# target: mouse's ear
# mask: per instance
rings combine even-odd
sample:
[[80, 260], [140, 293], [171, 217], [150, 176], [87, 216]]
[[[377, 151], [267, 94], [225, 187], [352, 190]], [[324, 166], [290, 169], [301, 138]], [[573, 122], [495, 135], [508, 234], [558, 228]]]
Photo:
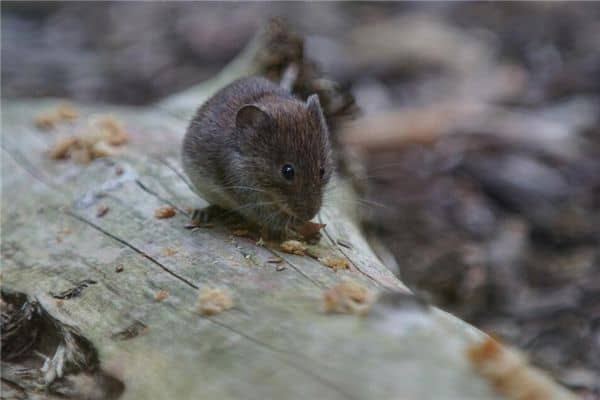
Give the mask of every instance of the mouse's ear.
[[320, 104], [319, 98], [317, 94], [313, 94], [308, 97], [307, 102], [307, 106], [310, 113], [324, 126], [326, 126], [325, 118], [323, 112], [322, 108]]
[[269, 116], [266, 111], [259, 106], [254, 104], [248, 104], [243, 106], [237, 111], [236, 118], [236, 128], [252, 128], [256, 129], [265, 125], [269, 120]]

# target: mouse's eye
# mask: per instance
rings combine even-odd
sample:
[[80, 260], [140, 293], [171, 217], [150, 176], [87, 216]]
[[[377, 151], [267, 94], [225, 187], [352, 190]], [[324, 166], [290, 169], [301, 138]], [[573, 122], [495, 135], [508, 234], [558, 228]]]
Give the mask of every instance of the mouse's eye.
[[281, 173], [284, 178], [289, 181], [293, 180], [294, 176], [294, 170], [293, 166], [287, 164], [283, 166], [281, 170]]
[[320, 168], [319, 170], [319, 174], [321, 179], [323, 178], [325, 173], [325, 169], [324, 168]]

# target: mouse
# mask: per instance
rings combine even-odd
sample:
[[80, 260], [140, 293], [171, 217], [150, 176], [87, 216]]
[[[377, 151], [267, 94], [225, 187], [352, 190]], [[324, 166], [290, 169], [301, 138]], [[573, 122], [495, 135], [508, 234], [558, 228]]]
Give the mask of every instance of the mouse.
[[262, 77], [246, 77], [237, 80], [222, 88], [198, 108], [187, 129], [181, 148], [183, 168], [197, 194], [217, 209], [236, 213], [257, 227], [268, 236], [285, 237], [297, 227], [314, 218], [322, 206], [324, 193], [333, 171], [332, 151], [327, 123], [317, 94], [310, 95], [305, 102], [296, 97], [288, 90]]

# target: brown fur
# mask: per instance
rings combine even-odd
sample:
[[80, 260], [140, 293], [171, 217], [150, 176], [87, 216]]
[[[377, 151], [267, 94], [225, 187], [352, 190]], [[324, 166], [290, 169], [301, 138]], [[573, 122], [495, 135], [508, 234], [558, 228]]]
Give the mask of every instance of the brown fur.
[[[280, 232], [290, 226], [312, 219], [321, 207], [324, 188], [330, 178], [333, 166], [328, 131], [317, 96], [311, 96], [305, 104], [278, 86], [263, 78], [252, 77], [238, 80], [219, 91], [198, 110], [189, 127], [183, 142], [182, 152], [184, 169], [194, 184], [199, 194], [213, 204], [237, 211], [252, 221], [266, 227], [271, 231]], [[286, 181], [281, 174], [283, 164], [292, 164], [296, 173], [293, 181]], [[324, 169], [324, 177], [320, 178], [320, 168]], [[213, 186], [207, 189], [206, 181]]]

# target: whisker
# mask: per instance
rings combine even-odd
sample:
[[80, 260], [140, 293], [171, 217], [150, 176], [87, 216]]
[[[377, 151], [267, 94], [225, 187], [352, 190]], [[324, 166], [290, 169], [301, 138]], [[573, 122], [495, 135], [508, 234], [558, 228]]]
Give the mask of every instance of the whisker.
[[231, 209], [225, 210], [228, 212], [236, 212], [243, 209], [252, 208], [257, 208], [257, 209], [263, 206], [268, 205], [276, 204], [276, 202], [274, 201], [270, 201], [266, 202], [263, 202], [247, 204]]
[[222, 186], [214, 190], [225, 189], [238, 189], [252, 191], [269, 194], [272, 194], [272, 192], [247, 186], [238, 185], [234, 185], [232, 186]]

